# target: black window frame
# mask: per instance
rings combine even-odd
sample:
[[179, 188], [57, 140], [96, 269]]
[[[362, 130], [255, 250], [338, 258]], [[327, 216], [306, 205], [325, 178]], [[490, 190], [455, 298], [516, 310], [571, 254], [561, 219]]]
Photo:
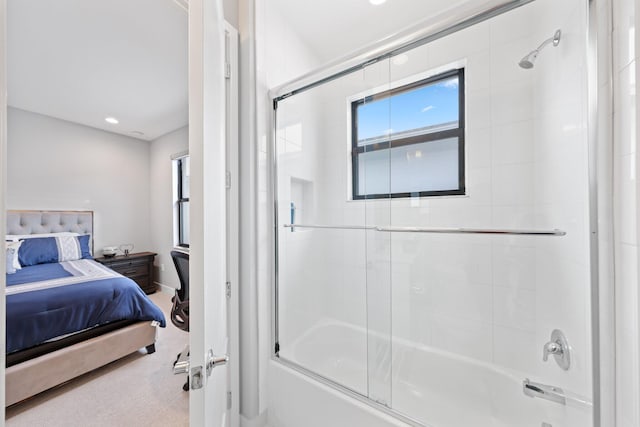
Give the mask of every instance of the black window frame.
[[[465, 103], [464, 68], [451, 70], [392, 89], [370, 95], [351, 102], [352, 184], [352, 200], [359, 200], [391, 198], [426, 197], [433, 196], [466, 195], [465, 180]], [[446, 139], [458, 137], [458, 188], [454, 190], [446, 190], [374, 194], [359, 194], [358, 155], [379, 150], [391, 150], [392, 148]], [[364, 104], [390, 97], [424, 86], [454, 77], [458, 76], [458, 128], [451, 129], [391, 140], [363, 146], [358, 146], [358, 107]]]
[[[177, 209], [178, 243], [178, 247], [189, 248], [189, 243], [184, 243], [183, 226], [183, 222], [185, 218], [183, 218], [183, 211], [182, 207], [185, 203], [189, 203], [189, 197], [184, 197], [183, 190], [183, 166], [184, 162], [187, 158], [187, 156], [177, 159], [177, 205]], [[186, 218], [187, 223], [188, 223], [188, 218]]]

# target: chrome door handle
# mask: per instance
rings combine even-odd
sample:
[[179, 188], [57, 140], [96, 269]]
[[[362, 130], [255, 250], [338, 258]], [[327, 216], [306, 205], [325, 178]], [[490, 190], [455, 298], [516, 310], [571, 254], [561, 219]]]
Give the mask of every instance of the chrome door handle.
[[216, 367], [221, 365], [225, 365], [229, 360], [229, 355], [214, 355], [213, 350], [209, 349], [206, 365], [206, 373], [208, 378], [211, 374], [212, 369]]
[[[227, 363], [229, 359], [228, 355], [219, 356], [214, 354], [212, 349], [209, 349], [205, 364], [205, 370], [207, 379], [211, 374], [213, 368]], [[191, 368], [190, 382], [192, 390], [200, 389], [203, 387], [204, 379], [202, 366], [198, 366]], [[177, 368], [180, 362], [178, 362], [174, 368], [174, 373]], [[187, 361], [186, 367], [188, 371], [189, 366]]]

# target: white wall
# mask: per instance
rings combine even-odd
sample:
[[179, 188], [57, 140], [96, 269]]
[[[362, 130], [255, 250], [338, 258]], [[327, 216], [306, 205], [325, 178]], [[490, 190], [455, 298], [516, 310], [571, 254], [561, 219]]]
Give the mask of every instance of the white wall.
[[178, 288], [179, 282], [170, 253], [174, 246], [173, 227], [173, 217], [174, 213], [173, 200], [173, 172], [171, 156], [188, 150], [188, 126], [186, 126], [156, 139], [150, 143], [149, 173], [150, 189], [150, 228], [151, 232], [150, 239], [153, 250], [158, 254], [155, 260], [155, 281], [162, 285]]
[[149, 143], [135, 139], [13, 108], [8, 109], [8, 148], [7, 209], [94, 210], [94, 243], [98, 257], [101, 247], [129, 243], [135, 244], [134, 251], [152, 250], [150, 238], [149, 183]]

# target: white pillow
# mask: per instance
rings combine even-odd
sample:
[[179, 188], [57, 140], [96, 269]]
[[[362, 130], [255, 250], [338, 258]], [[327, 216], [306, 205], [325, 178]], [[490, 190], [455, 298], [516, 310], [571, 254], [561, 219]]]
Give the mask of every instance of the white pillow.
[[13, 266], [13, 259], [15, 252], [16, 251], [12, 248], [7, 248], [6, 251], [6, 274], [12, 274], [16, 273], [16, 269]]
[[[5, 250], [7, 251], [12, 250], [13, 252], [11, 259], [12, 257], [12, 265], [13, 269], [18, 270], [22, 268], [20, 263], [19, 260], [18, 254], [20, 246], [22, 242], [23, 241], [13, 241], [11, 242], [5, 242]], [[7, 265], [7, 269], [10, 270], [10, 269]], [[7, 260], [9, 259], [8, 257]]]

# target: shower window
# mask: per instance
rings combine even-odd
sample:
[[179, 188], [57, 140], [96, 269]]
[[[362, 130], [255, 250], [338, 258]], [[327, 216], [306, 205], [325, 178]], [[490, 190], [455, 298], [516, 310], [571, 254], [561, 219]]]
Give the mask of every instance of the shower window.
[[456, 195], [465, 194], [464, 171], [464, 69], [457, 69], [397, 87], [365, 96], [351, 102], [352, 183], [353, 200], [396, 197]]

